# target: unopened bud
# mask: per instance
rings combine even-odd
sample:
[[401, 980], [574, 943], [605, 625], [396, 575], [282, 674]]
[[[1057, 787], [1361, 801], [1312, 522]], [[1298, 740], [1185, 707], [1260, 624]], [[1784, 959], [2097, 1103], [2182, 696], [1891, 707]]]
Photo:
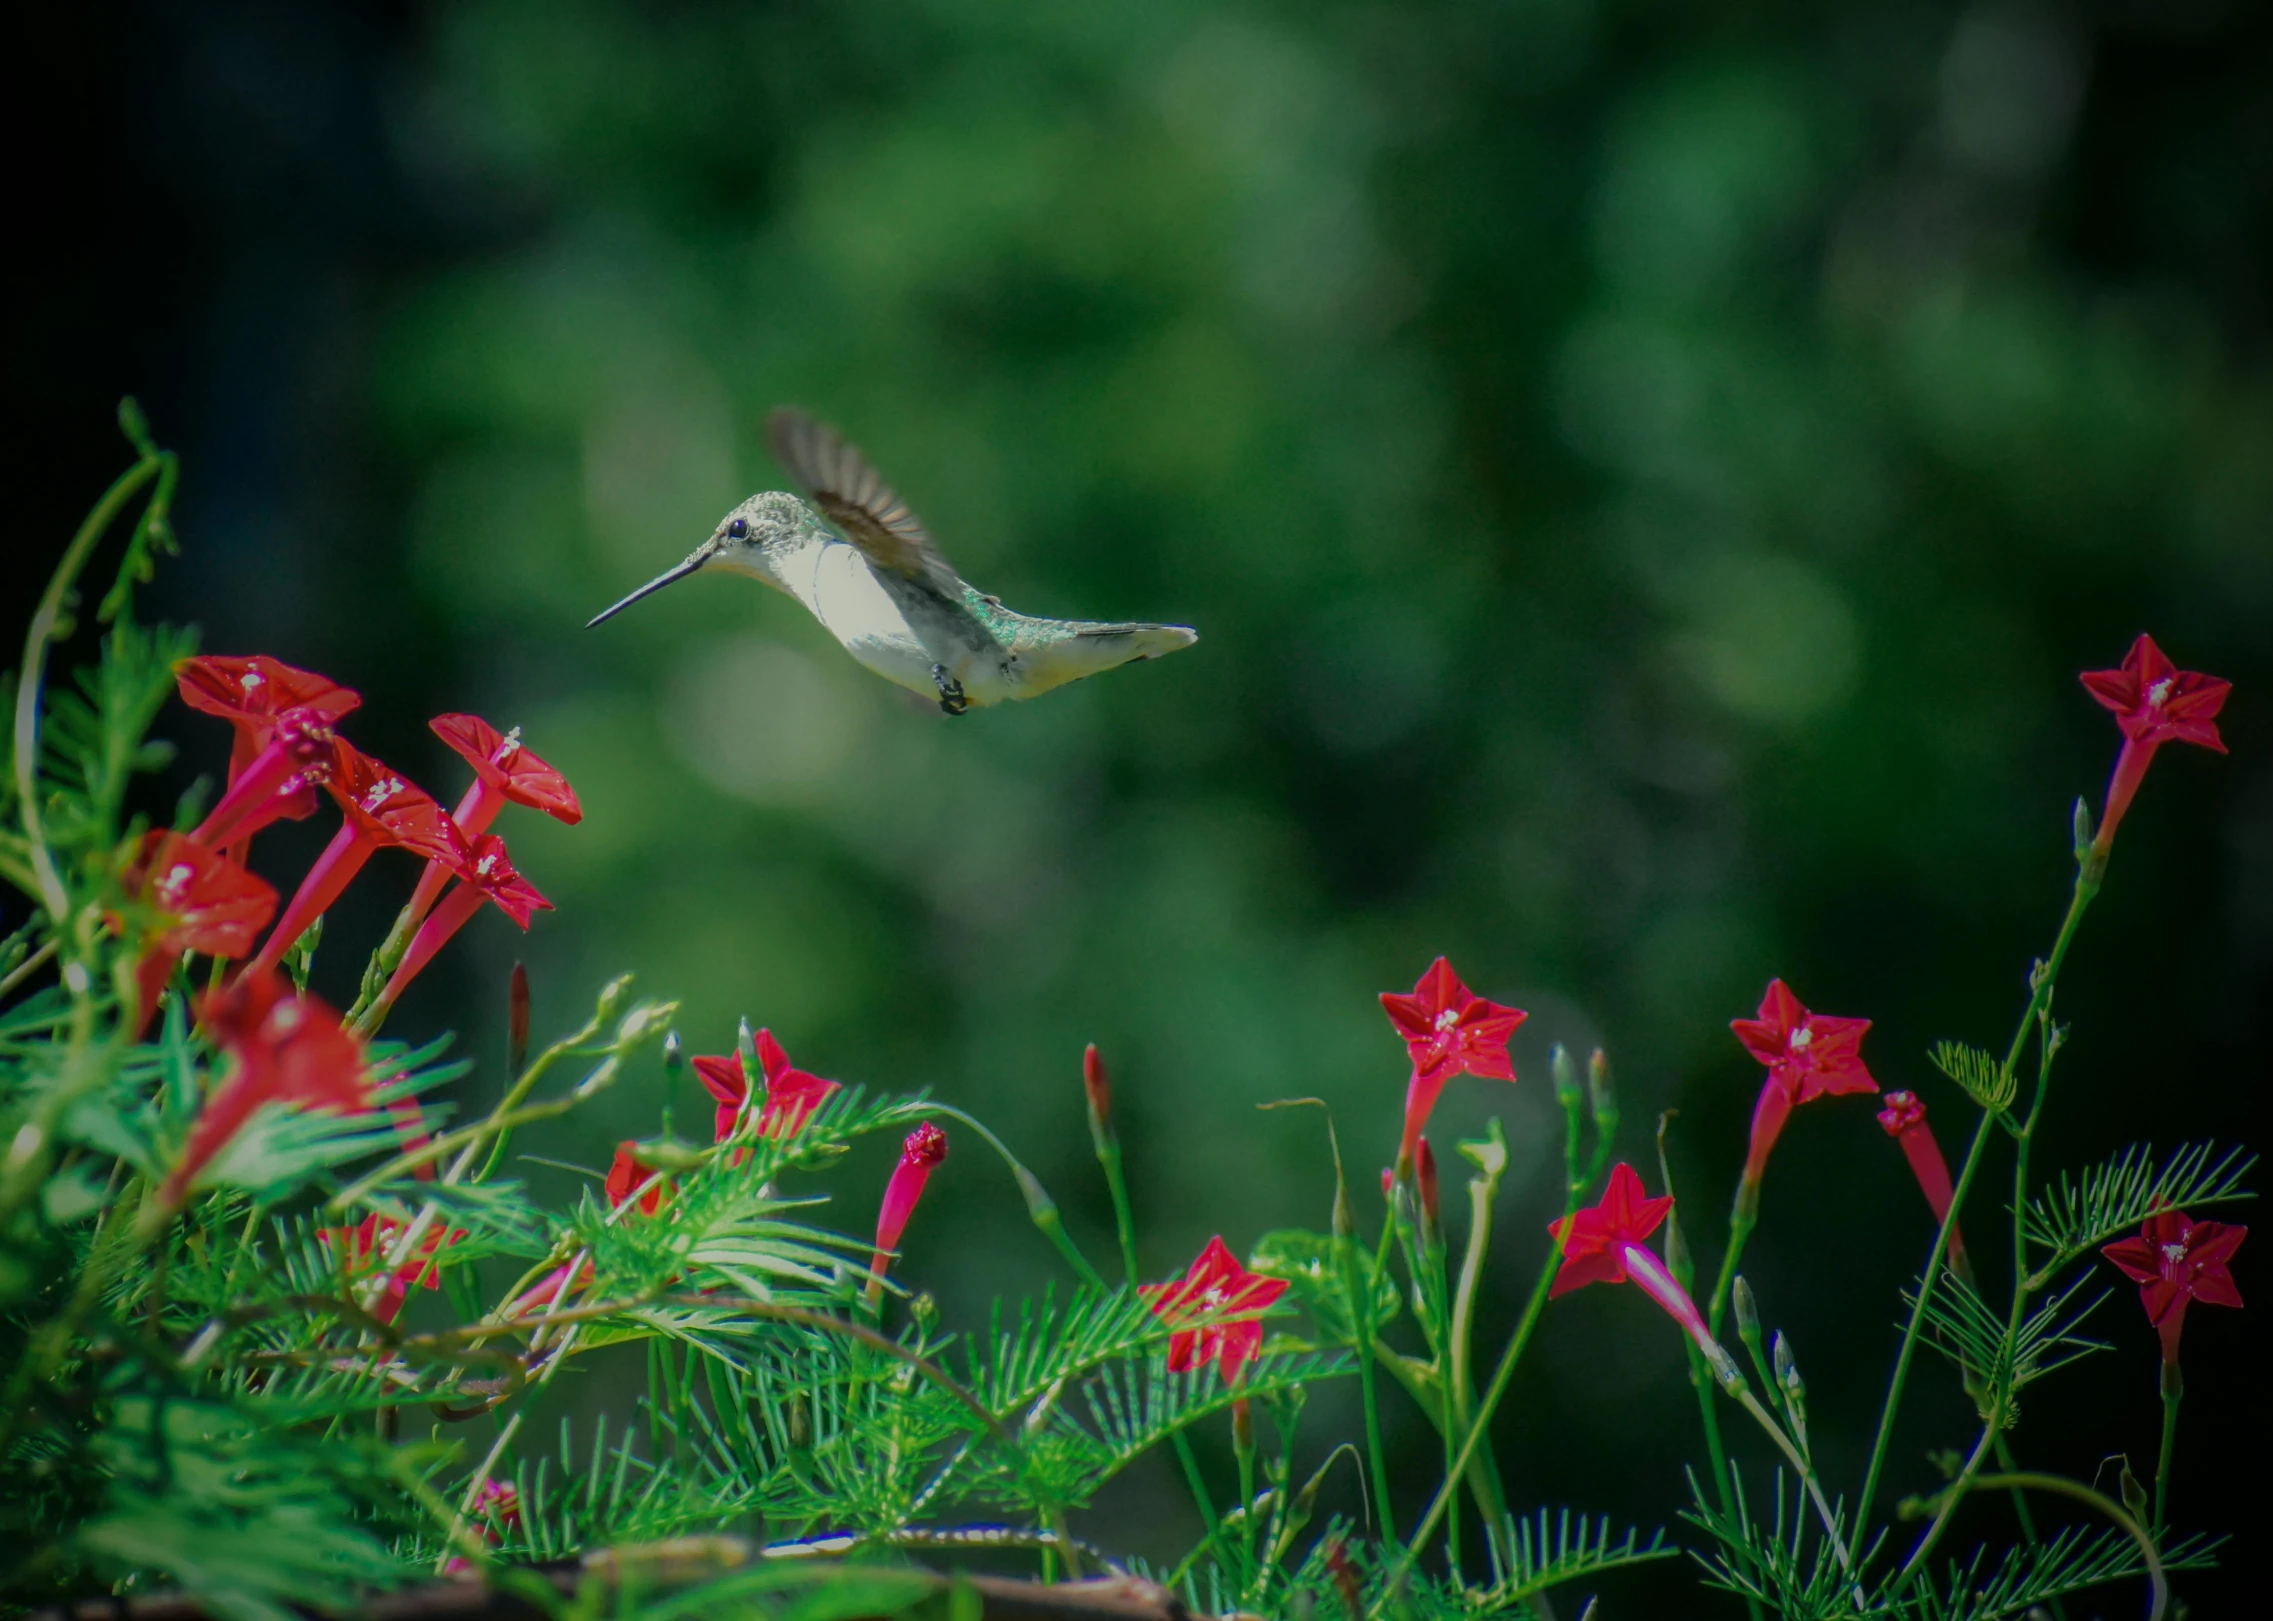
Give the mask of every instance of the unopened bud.
[[767, 1099], [767, 1084], [762, 1063], [755, 1046], [754, 1035], [747, 1019], [743, 1017], [738, 1021], [736, 1055], [742, 1074], [746, 1094], [745, 1115], [762, 1115]]
[[1349, 1201], [1346, 1186], [1341, 1177], [1337, 1176], [1334, 1200], [1331, 1217], [1331, 1231], [1334, 1239], [1354, 1239], [1356, 1229], [1354, 1214]]
[[1232, 1402], [1232, 1422], [1234, 1446], [1239, 1453], [1248, 1454], [1253, 1452], [1255, 1445], [1254, 1433], [1250, 1402], [1245, 1397]]
[[792, 1449], [803, 1450], [811, 1446], [812, 1436], [810, 1405], [802, 1392], [793, 1392], [787, 1404], [784, 1419], [786, 1442]]
[[516, 961], [510, 975], [508, 993], [508, 1080], [517, 1079], [526, 1069], [531, 1027], [531, 1001], [528, 975], [524, 963]]
[[2075, 858], [2080, 862], [2086, 858], [2092, 846], [2094, 833], [2092, 815], [2086, 800], [2079, 796], [2075, 801], [2072, 813], [2072, 827]]
[[1773, 1340], [1773, 1366], [1777, 1380], [1789, 1396], [1796, 1400], [1804, 1399], [1805, 1388], [1798, 1371], [1795, 1358], [1785, 1336], [1779, 1331]]
[[2123, 1505], [2135, 1520], [2144, 1521], [2148, 1507], [2148, 1498], [2143, 1486], [2133, 1473], [2126, 1456], [2119, 1475], [2119, 1488]]
[[1606, 1138], [1612, 1135], [1618, 1119], [1618, 1108], [1605, 1052], [1597, 1047], [1590, 1055], [1588, 1070], [1588, 1085], [1590, 1108], [1598, 1131]]
[[1733, 1282], [1731, 1299], [1738, 1323], [1740, 1337], [1748, 1344], [1756, 1344], [1761, 1331], [1755, 1297], [1746, 1279], [1740, 1274]]
[[940, 1312], [937, 1302], [929, 1292], [923, 1292], [916, 1295], [910, 1303], [911, 1315], [922, 1336], [928, 1339], [936, 1329], [940, 1319]]
[[1440, 1191], [1436, 1158], [1426, 1136], [1418, 1139], [1416, 1171], [1421, 1214], [1425, 1232], [1433, 1236], [1441, 1229]]
[[1085, 1047], [1082, 1070], [1089, 1124], [1094, 1144], [1101, 1154], [1114, 1140], [1110, 1076], [1096, 1046], [1093, 1042]]
[[1583, 1098], [1582, 1083], [1577, 1065], [1564, 1045], [1558, 1042], [1551, 1049], [1550, 1068], [1558, 1103], [1567, 1109], [1578, 1104]]
[[679, 1033], [675, 1028], [667, 1033], [662, 1050], [663, 1065], [667, 1074], [676, 1073], [684, 1064], [682, 1041]]
[[1694, 1266], [1677, 1213], [1669, 1210], [1666, 1223], [1666, 1268], [1684, 1290], [1690, 1289], [1694, 1282]]

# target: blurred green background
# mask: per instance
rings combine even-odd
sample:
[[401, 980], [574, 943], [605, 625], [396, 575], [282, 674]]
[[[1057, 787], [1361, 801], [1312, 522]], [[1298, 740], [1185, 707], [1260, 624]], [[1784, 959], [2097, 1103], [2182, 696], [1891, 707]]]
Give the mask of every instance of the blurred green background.
[[[275, 653], [364, 690], [357, 740], [453, 799], [463, 771], [421, 728], [443, 709], [518, 725], [584, 796], [579, 829], [514, 812], [500, 829], [557, 908], [522, 939], [491, 915], [402, 1006], [396, 1034], [458, 1027], [495, 1088], [506, 968], [529, 961], [541, 1031], [567, 1025], [611, 973], [681, 999], [691, 1048], [722, 1052], [743, 1014], [824, 1075], [937, 1092], [993, 1121], [1057, 1192], [1093, 1255], [1112, 1248], [1080, 1112], [1081, 1043], [1109, 1056], [1154, 1274], [1206, 1240], [1326, 1222], [1330, 1184], [1316, 1115], [1252, 1111], [1290, 1093], [1330, 1100], [1362, 1183], [1393, 1149], [1404, 1069], [1375, 1001], [1445, 951], [1479, 992], [1526, 1007], [1515, 1088], [1456, 1082], [1437, 1141], [1506, 1119], [1518, 1172], [1503, 1200], [1495, 1333], [1538, 1266], [1551, 1189], [1547, 1044], [1608, 1045], [1641, 1165], [1657, 1110], [1678, 1107], [1674, 1166], [1708, 1265], [1758, 1075], [1725, 1030], [1779, 973], [1815, 1008], [1876, 1020], [1867, 1051], [1883, 1084], [1920, 1089], [1953, 1138], [1961, 1100], [1922, 1061], [1933, 1038], [2003, 1039], [2066, 896], [2068, 804], [2103, 787], [2116, 732], [2074, 682], [2150, 628], [2179, 664], [2234, 678], [2226, 758], [2167, 750], [2133, 815], [2063, 991], [2076, 1030], [2046, 1158], [2072, 1164], [2138, 1138], [2242, 1132], [2263, 1079], [2273, 965], [2272, 28], [2246, 3], [1786, 3], [641, 5], [555, 4], [127, 6], [21, 17], [14, 110], [34, 203], [10, 315], [19, 407], [5, 580], [18, 603], [121, 455], [109, 410], [130, 389], [189, 460], [162, 611], [206, 624], [210, 651]], [[1025, 611], [1189, 622], [1195, 650], [953, 723], [859, 671], [788, 601], [733, 579], [698, 579], [591, 633], [587, 616], [687, 552], [743, 494], [778, 484], [757, 425], [784, 400], [838, 421], [910, 499], [964, 573]], [[1930, 1236], [1921, 1201], [1864, 1105], [1826, 1103], [1786, 1134], [1747, 1272], [1800, 1349], [1830, 1470], [1853, 1485], [1892, 1340], [1895, 1292]], [[1675, 1335], [1637, 1297], [1602, 1288], [1561, 1303], [1501, 1427], [1513, 1494], [1669, 1523], [1698, 1446]], [[904, 1269], [961, 1319], [1054, 1271], [999, 1167], [967, 1140], [932, 1187]], [[2102, 1321], [2117, 1350], [2036, 1395], [2021, 1455], [2077, 1474], [2156, 1438], [2152, 1336], [2123, 1297]], [[2265, 1337], [2247, 1312], [2195, 1320], [2177, 1512], [2231, 1530], [2247, 1506], [2210, 1488], [2262, 1428]], [[343, 999], [411, 874], [379, 867], [336, 919], [318, 980]], [[1166, 1470], [1136, 1476], [1088, 1534], [1158, 1553], [1188, 1531]], [[1966, 1438], [1964, 1398], [1931, 1370], [1890, 1476], [1897, 1494], [1932, 1485], [1924, 1451]], [[530, 1150], [597, 1164], [667, 1101], [641, 1082]], [[168, 726], [202, 770], [224, 758], [218, 730], [178, 713]], [[264, 854], [287, 882], [327, 829], [311, 823]], [[1414, 1500], [1434, 1477], [1422, 1426], [1398, 1424]], [[1665, 1568], [1615, 1589], [1662, 1605], [1687, 1577]], [[855, 1230], [883, 1160], [843, 1177]], [[1314, 1456], [1352, 1405], [1320, 1391]]]

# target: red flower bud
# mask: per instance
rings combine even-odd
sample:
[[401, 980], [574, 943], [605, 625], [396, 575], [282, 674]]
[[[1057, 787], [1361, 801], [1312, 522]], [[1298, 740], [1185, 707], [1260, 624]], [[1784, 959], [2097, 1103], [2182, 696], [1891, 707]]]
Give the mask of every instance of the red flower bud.
[[[1937, 1222], [1947, 1221], [1953, 1198], [1953, 1185], [1946, 1161], [1927, 1122], [1925, 1105], [1913, 1092], [1897, 1091], [1885, 1095], [1886, 1107], [1876, 1116], [1880, 1125], [1900, 1146]], [[1949, 1265], [1963, 1276], [1971, 1277], [1961, 1231], [1953, 1226], [1949, 1247]]]
[[879, 1300], [890, 1260], [925, 1189], [930, 1174], [947, 1155], [948, 1140], [944, 1132], [927, 1120], [905, 1138], [902, 1155], [890, 1178], [880, 1206], [867, 1294], [871, 1302]]
[[1092, 1135], [1101, 1150], [1113, 1137], [1111, 1086], [1109, 1074], [1095, 1044], [1085, 1046], [1083, 1061], [1083, 1081]]

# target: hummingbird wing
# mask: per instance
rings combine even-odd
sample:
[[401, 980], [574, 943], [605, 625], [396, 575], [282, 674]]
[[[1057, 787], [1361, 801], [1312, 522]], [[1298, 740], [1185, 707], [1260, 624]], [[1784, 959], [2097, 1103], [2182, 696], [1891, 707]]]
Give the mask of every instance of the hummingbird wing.
[[860, 451], [830, 427], [800, 410], [784, 407], [770, 413], [765, 430], [770, 450], [818, 512], [875, 567], [928, 587], [950, 604], [961, 602], [963, 583], [918, 518], [866, 460]]

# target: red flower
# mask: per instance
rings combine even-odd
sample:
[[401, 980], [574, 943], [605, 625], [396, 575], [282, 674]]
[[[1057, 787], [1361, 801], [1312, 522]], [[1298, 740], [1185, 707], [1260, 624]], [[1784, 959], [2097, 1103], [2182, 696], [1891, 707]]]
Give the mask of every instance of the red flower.
[[[788, 1138], [800, 1131], [814, 1110], [831, 1094], [841, 1089], [839, 1084], [794, 1067], [783, 1048], [767, 1029], [760, 1029], [753, 1039], [766, 1083], [757, 1134], [769, 1138]], [[716, 1102], [714, 1142], [722, 1142], [732, 1135], [747, 1092], [740, 1060], [736, 1055], [695, 1057], [692, 1061], [697, 1077]]]
[[[431, 1290], [438, 1288], [438, 1268], [432, 1259], [438, 1251], [467, 1236], [465, 1230], [433, 1228], [419, 1242], [415, 1255], [393, 1266], [384, 1290], [372, 1312], [381, 1322], [394, 1323], [406, 1301], [408, 1288], [420, 1284]], [[403, 1223], [373, 1213], [355, 1228], [324, 1229], [321, 1236], [326, 1244], [338, 1244], [347, 1252], [350, 1278], [365, 1277], [393, 1250], [405, 1228]]]
[[455, 825], [431, 798], [373, 758], [342, 742], [337, 745], [338, 770], [327, 785], [344, 814], [343, 826], [310, 869], [253, 964], [273, 969], [298, 936], [333, 904], [376, 849], [399, 846], [424, 857], [443, 859], [462, 871], [470, 864], [469, 852]]
[[[512, 1483], [488, 1479], [483, 1482], [473, 1505], [473, 1512], [485, 1522], [482, 1527], [484, 1542], [493, 1547], [518, 1528], [522, 1516], [517, 1489]], [[453, 1556], [445, 1569], [452, 1574], [470, 1571], [473, 1566], [462, 1556]]]
[[[1926, 1120], [1925, 1104], [1913, 1093], [1905, 1090], [1885, 1094], [1886, 1107], [1877, 1115], [1879, 1125], [1900, 1146], [1937, 1222], [1947, 1221], [1953, 1198], [1953, 1186], [1946, 1160]], [[1953, 1225], [1949, 1243], [1949, 1264], [1963, 1276], [1971, 1276], [1961, 1231]]]
[[[226, 784], [233, 789], [274, 737], [277, 722], [285, 713], [296, 710], [327, 725], [360, 706], [360, 695], [324, 677], [261, 655], [240, 658], [207, 656], [184, 659], [174, 666], [179, 694], [191, 708], [229, 720], [235, 732]], [[257, 797], [264, 802], [247, 809], [260, 812], [256, 823], [239, 831], [233, 842], [240, 844], [262, 825], [281, 817], [304, 819], [316, 808], [312, 782], [286, 774], [282, 788], [269, 788]], [[242, 860], [242, 851], [232, 851], [233, 859]]]
[[888, 1269], [889, 1254], [897, 1247], [932, 1172], [946, 1156], [949, 1142], [944, 1132], [927, 1120], [905, 1138], [902, 1153], [889, 1181], [881, 1203], [870, 1270], [869, 1296], [872, 1300], [880, 1297], [882, 1281]]
[[2213, 1222], [2195, 1222], [2178, 1210], [2163, 1210], [2148, 1217], [2138, 1237], [2118, 1240], [2103, 1247], [2102, 1253], [2125, 1275], [2141, 1285], [2141, 1303], [2161, 1338], [2164, 1362], [2176, 1365], [2185, 1311], [2191, 1301], [2238, 1308], [2243, 1304], [2228, 1265], [2248, 1233], [2245, 1226]]
[[1756, 1102], [1744, 1178], [1746, 1185], [1756, 1187], [1791, 1108], [1822, 1096], [1879, 1091], [1860, 1056], [1858, 1047], [1871, 1021], [1810, 1013], [1780, 979], [1770, 982], [1755, 1019], [1734, 1019], [1730, 1026], [1747, 1050], [1768, 1068], [1768, 1078]]
[[1673, 1208], [1673, 1197], [1647, 1198], [1640, 1176], [1623, 1161], [1612, 1169], [1599, 1205], [1549, 1224], [1549, 1231], [1558, 1241], [1564, 1258], [1550, 1289], [1550, 1299], [1593, 1283], [1634, 1283], [1670, 1314], [1719, 1368], [1726, 1360], [1691, 1298], [1645, 1242]]
[[356, 1112], [371, 1108], [371, 1082], [359, 1043], [342, 1028], [335, 1012], [313, 996], [295, 995], [286, 981], [265, 969], [249, 968], [227, 986], [205, 1000], [200, 1017], [216, 1043], [234, 1059], [234, 1071], [209, 1096], [160, 1195], [164, 1204], [177, 1206], [200, 1171], [227, 1144], [262, 1105], [271, 1101]]
[[605, 1182], [605, 1192], [611, 1206], [620, 1208], [654, 1176], [654, 1181], [639, 1198], [638, 1208], [642, 1214], [653, 1215], [659, 1208], [667, 1189], [667, 1179], [655, 1177], [655, 1168], [642, 1163], [636, 1155], [636, 1142], [624, 1141], [619, 1145]]
[[127, 896], [143, 901], [156, 915], [136, 970], [138, 999], [134, 1031], [139, 1039], [179, 961], [189, 951], [222, 958], [244, 956], [277, 907], [275, 889], [222, 854], [178, 833], [154, 831], [146, 835], [124, 881]]
[[2185, 741], [2226, 753], [2215, 722], [2232, 684], [2224, 679], [2176, 669], [2148, 635], [2139, 635], [2117, 670], [2085, 672], [2079, 678], [2096, 701], [2115, 713], [2125, 739], [2110, 783], [2094, 847], [2103, 857], [2160, 744]]
[[493, 903], [525, 932], [536, 909], [552, 910], [551, 903], [519, 874], [511, 863], [502, 839], [485, 833], [472, 841], [459, 881], [439, 908], [421, 925], [402, 958], [366, 1016], [372, 1027], [390, 1009], [401, 993], [485, 902]]
[[[567, 825], [575, 825], [583, 817], [579, 802], [564, 776], [522, 745], [519, 728], [503, 734], [477, 716], [450, 713], [431, 720], [429, 728], [474, 768], [476, 777], [451, 816], [468, 841], [485, 832], [507, 801], [538, 809]], [[443, 861], [430, 861], [410, 901], [409, 916], [413, 923], [425, 917], [453, 870]]]
[[[1288, 1289], [1287, 1281], [1248, 1272], [1218, 1237], [1212, 1238], [1181, 1279], [1139, 1287], [1157, 1317], [1172, 1326], [1167, 1364], [1171, 1372], [1185, 1372], [1215, 1361], [1226, 1384], [1236, 1382], [1244, 1366], [1259, 1357], [1263, 1331], [1259, 1315], [1228, 1322], [1215, 1320], [1236, 1313], [1262, 1313]], [[1200, 1318], [1209, 1319], [1192, 1328], [1179, 1326]]]
[[1472, 995], [1441, 955], [1423, 974], [1411, 994], [1383, 993], [1379, 1000], [1408, 1047], [1412, 1066], [1399, 1159], [1401, 1168], [1412, 1161], [1420, 1135], [1446, 1082], [1460, 1073], [1512, 1081], [1516, 1079], [1508, 1052], [1508, 1039], [1527, 1014]]
[[220, 800], [190, 836], [202, 843], [230, 849], [237, 859], [251, 836], [278, 818], [303, 818], [313, 812], [315, 787], [328, 784], [336, 768], [339, 743], [331, 717], [315, 706], [288, 710], [274, 718], [263, 747], [234, 778]]

